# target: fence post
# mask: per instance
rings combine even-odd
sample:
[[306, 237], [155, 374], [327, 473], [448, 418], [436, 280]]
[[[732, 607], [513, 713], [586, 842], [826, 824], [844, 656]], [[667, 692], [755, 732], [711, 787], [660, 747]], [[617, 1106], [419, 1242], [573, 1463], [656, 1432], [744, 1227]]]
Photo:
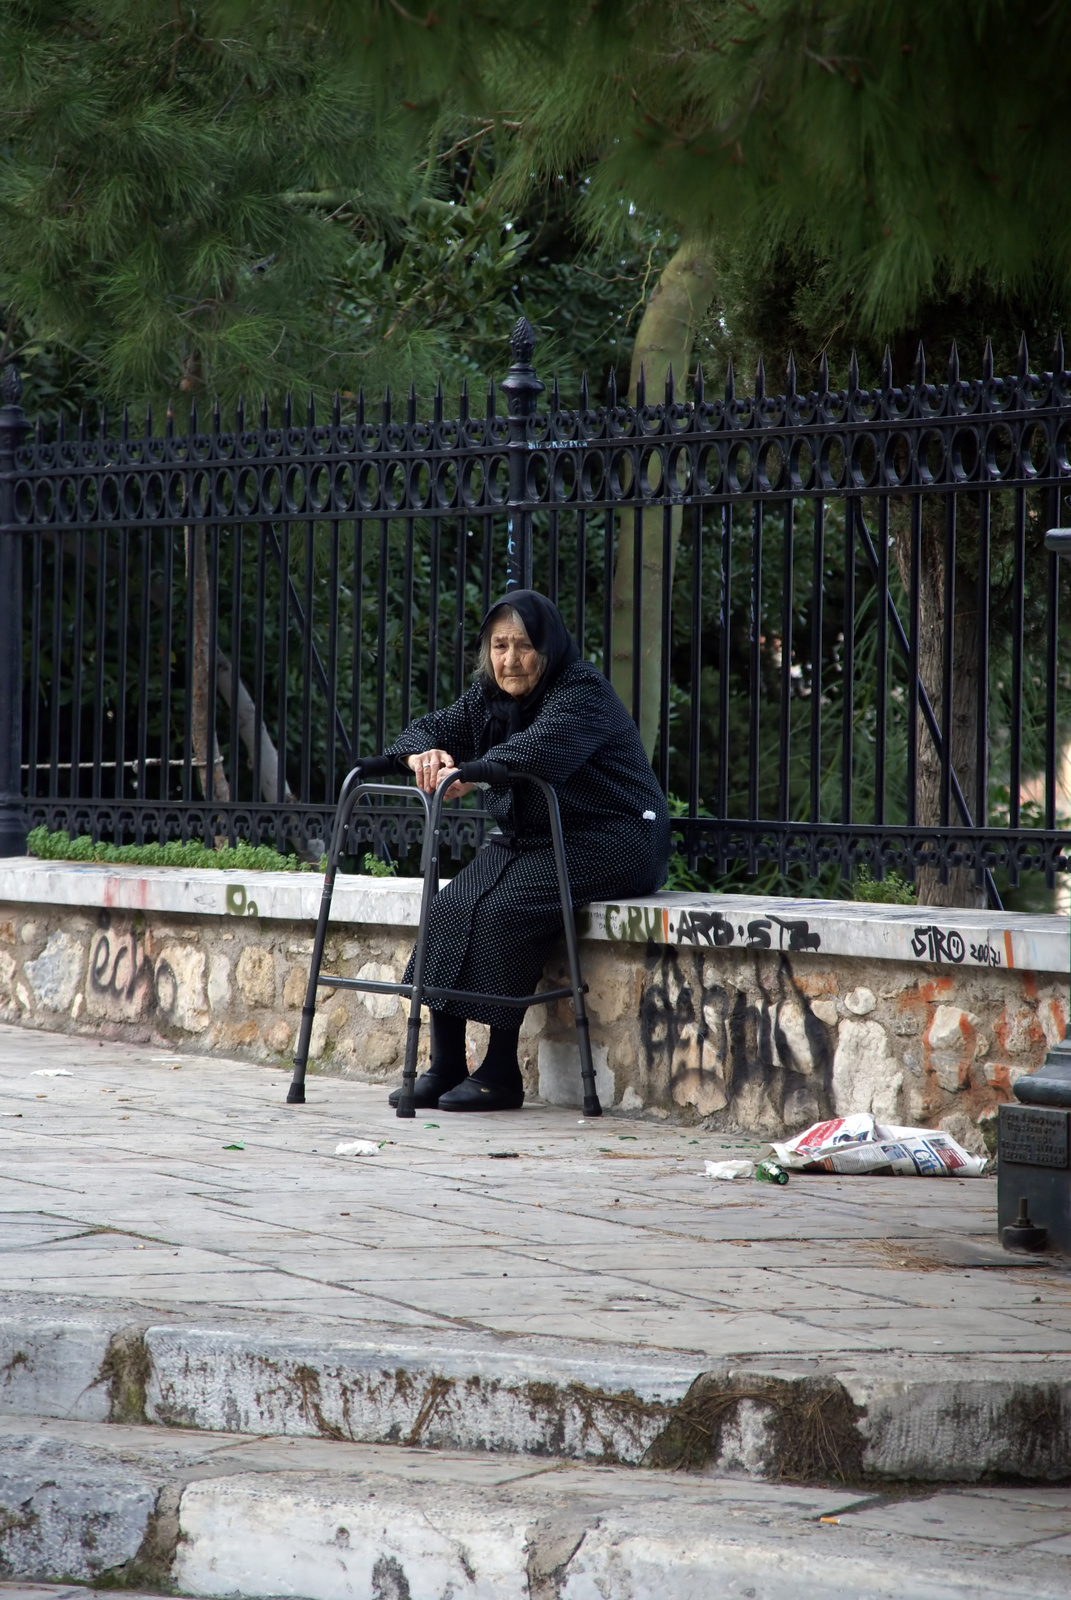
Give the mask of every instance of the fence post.
[[0, 569], [0, 857], [26, 855], [27, 818], [21, 775], [22, 737], [22, 580], [21, 563], [23, 534], [15, 527], [14, 502], [15, 452], [29, 426], [20, 403], [22, 384], [16, 365], [7, 364], [0, 377]]
[[532, 583], [532, 513], [522, 508], [527, 496], [528, 461], [528, 420], [535, 413], [537, 397], [546, 388], [537, 376], [532, 360], [536, 339], [530, 323], [522, 316], [516, 324], [510, 341], [512, 360], [507, 376], [501, 386], [507, 397], [509, 425], [509, 495], [507, 591], [516, 588], [530, 588]]

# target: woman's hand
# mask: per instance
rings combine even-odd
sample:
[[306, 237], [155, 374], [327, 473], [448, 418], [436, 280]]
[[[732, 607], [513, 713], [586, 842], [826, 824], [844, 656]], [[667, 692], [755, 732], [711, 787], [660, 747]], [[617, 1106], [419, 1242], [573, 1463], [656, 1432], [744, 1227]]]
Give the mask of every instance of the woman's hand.
[[[414, 773], [419, 788], [428, 794], [433, 794], [446, 773], [456, 768], [457, 764], [445, 750], [432, 749], [409, 756], [407, 764]], [[461, 798], [472, 790], [474, 785], [455, 782], [447, 792], [446, 798], [451, 799]]]

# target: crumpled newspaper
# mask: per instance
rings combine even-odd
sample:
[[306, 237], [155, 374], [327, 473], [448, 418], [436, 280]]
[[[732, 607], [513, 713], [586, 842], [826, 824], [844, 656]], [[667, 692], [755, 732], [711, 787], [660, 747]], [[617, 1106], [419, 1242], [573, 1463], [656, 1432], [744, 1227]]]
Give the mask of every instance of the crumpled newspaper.
[[373, 1141], [356, 1139], [358, 1140], [343, 1141], [336, 1145], [335, 1155], [370, 1156], [379, 1155], [379, 1145]]
[[983, 1175], [987, 1161], [971, 1155], [943, 1131], [881, 1124], [869, 1113], [858, 1113], [816, 1124], [791, 1139], [770, 1145], [774, 1158], [785, 1168], [810, 1172], [833, 1172], [845, 1175], [907, 1175], [974, 1177]]
[[732, 1159], [720, 1161], [705, 1161], [705, 1167], [706, 1173], [709, 1177], [731, 1181], [737, 1179], [752, 1179], [755, 1172], [755, 1163], [748, 1159]]

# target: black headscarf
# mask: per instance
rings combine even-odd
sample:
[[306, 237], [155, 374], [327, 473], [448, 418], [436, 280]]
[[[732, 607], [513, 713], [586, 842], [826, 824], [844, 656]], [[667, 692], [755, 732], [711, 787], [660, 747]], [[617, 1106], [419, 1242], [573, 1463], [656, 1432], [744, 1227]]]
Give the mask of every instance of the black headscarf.
[[489, 715], [481, 744], [481, 753], [528, 727], [541, 711], [546, 695], [562, 672], [580, 657], [580, 652], [558, 608], [548, 598], [533, 590], [510, 591], [489, 609], [481, 625], [480, 640], [484, 638], [496, 614], [504, 607], [512, 608], [520, 617], [531, 644], [546, 660], [546, 666], [535, 688], [525, 697], [514, 697], [499, 688], [492, 675], [484, 680], [484, 689]]

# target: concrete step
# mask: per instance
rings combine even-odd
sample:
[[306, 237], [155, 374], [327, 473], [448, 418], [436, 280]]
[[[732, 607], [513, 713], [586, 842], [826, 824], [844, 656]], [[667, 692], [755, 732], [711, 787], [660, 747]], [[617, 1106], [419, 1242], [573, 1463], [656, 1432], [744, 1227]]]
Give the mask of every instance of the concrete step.
[[996, 1476], [1043, 1483], [1071, 1478], [1071, 1361], [1049, 1355], [976, 1358], [876, 1354], [865, 1358], [686, 1360], [681, 1353], [562, 1339], [509, 1338], [459, 1326], [450, 1331], [247, 1317], [201, 1307], [163, 1319], [143, 1306], [17, 1295], [0, 1299], [0, 1407], [9, 1414], [109, 1424], [155, 1424], [166, 1434], [176, 1429], [526, 1455], [569, 1461], [671, 1469], [695, 1473], [741, 1471], [754, 1478], [804, 1482], [977, 1482]]
[[1071, 1590], [1071, 1494], [1065, 1489], [979, 1488], [895, 1495], [654, 1472], [472, 1453], [0, 1416], [0, 1574], [24, 1584], [62, 1583], [61, 1600], [73, 1600], [72, 1584], [254, 1600], [285, 1594], [306, 1600], [659, 1600], [709, 1600], [716, 1595], [765, 1600], [1020, 1600], [1063, 1600]]

